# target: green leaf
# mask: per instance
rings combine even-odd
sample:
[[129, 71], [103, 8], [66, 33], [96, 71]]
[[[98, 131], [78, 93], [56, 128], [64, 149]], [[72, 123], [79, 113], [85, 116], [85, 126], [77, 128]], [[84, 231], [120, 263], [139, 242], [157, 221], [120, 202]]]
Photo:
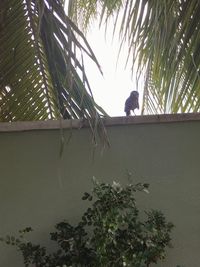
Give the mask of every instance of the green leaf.
[[13, 0], [9, 1], [1, 1], [0, 6], [0, 36], [1, 40], [0, 53], [0, 121], [38, 120], [61, 119], [88, 119], [95, 139], [99, 132], [101, 139], [107, 140], [106, 133], [102, 121], [102, 117], [107, 115], [94, 101], [85, 71], [83, 62], [79, 57], [85, 55], [89, 56], [100, 70], [98, 62], [93, 52], [83, 34], [71, 20], [65, 14], [63, 1], [45, 0], [38, 1], [32, 0]]
[[100, 25], [109, 25], [111, 19], [115, 21], [113, 28], [113, 33], [117, 34], [116, 28], [120, 29], [118, 34], [121, 41], [121, 46], [126, 42], [129, 47], [127, 53], [127, 59], [132, 65], [132, 69], [137, 66], [137, 81], [143, 73], [145, 87], [138, 90], [143, 92], [142, 114], [193, 112], [200, 112], [200, 22], [199, 18], [200, 10], [200, 0], [182, 0], [178, 1], [170, 0], [166, 1], [128, 0], [105, 1], [97, 0], [74, 0], [69, 2], [69, 14], [75, 22], [84, 27], [87, 27], [96, 18], [100, 20]]

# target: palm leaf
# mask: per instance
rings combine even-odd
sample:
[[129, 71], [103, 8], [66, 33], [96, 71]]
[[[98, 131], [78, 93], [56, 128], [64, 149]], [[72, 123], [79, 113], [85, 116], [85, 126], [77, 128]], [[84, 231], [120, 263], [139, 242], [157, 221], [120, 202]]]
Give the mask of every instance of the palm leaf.
[[[107, 22], [110, 17], [114, 16], [116, 20], [114, 30], [120, 24], [120, 35], [122, 42], [128, 42], [129, 46], [128, 57], [133, 62], [133, 66], [137, 61], [138, 75], [145, 72], [145, 81], [143, 109], [143, 113], [194, 112], [200, 111], [200, 33], [200, 22], [199, 18], [200, 10], [200, 0], [169, 0], [165, 1], [137, 0], [113, 0], [109, 1], [93, 0], [75, 0], [70, 2], [70, 8], [71, 14], [76, 13], [72, 18], [80, 17], [86, 22], [81, 25], [87, 25], [90, 17], [98, 16], [101, 22], [103, 21]], [[91, 3], [94, 11], [92, 14], [92, 9], [87, 10]]]
[[1, 16], [2, 20], [0, 32], [1, 37], [0, 64], [0, 74], [1, 78], [0, 85], [0, 121], [30, 120], [34, 120], [36, 115], [38, 119], [51, 119], [56, 118], [55, 105], [56, 107], [56, 99], [53, 90], [52, 80], [47, 70], [47, 60], [44, 53], [42, 43], [36, 41], [36, 22], [34, 17], [30, 15], [32, 11], [31, 2], [19, 1], [11, 0], [2, 2], [1, 11]]
[[82, 60], [85, 54], [91, 58], [100, 70], [100, 67], [95, 56], [81, 31], [77, 27], [66, 15], [64, 11], [64, 3], [60, 0], [43, 0], [39, 1], [35, 0], [14, 0], [4, 1], [0, 1], [0, 107], [0, 121], [36, 120], [59, 119], [79, 119], [81, 118], [90, 120], [90, 124], [94, 132], [95, 123], [102, 125], [100, 121], [102, 116], [106, 116], [104, 110], [97, 105], [93, 98]]

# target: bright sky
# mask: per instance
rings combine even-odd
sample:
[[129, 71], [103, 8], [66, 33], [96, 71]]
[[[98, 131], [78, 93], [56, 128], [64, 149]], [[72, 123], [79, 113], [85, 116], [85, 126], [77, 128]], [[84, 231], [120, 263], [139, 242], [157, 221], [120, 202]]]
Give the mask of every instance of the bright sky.
[[[128, 48], [126, 47], [121, 51], [120, 56], [118, 63], [117, 62], [118, 53], [119, 49], [119, 43], [117, 35], [112, 42], [112, 27], [110, 27], [110, 34], [108, 29], [106, 36], [105, 35], [105, 30], [103, 29], [99, 30], [98, 25], [93, 25], [89, 31], [86, 36], [86, 37], [98, 60], [101, 66], [104, 75], [102, 76], [97, 68], [94, 63], [89, 60], [85, 58], [85, 65], [86, 71], [93, 93], [96, 102], [111, 116], [124, 116], [124, 104], [126, 99], [130, 94], [131, 91], [136, 90], [135, 77], [132, 78], [131, 68], [130, 64], [125, 68], [126, 61]], [[138, 116], [141, 112], [141, 110], [135, 110], [135, 112]], [[139, 102], [141, 107], [142, 94], [140, 94]], [[141, 90], [142, 85], [139, 85], [139, 93]]]
[[[98, 22], [92, 24], [86, 36], [86, 38], [90, 45], [97, 59], [101, 66], [103, 73], [103, 77], [97, 67], [88, 57], [84, 57], [84, 63], [87, 75], [93, 94], [95, 100], [97, 104], [103, 108], [110, 116], [125, 116], [124, 107], [125, 101], [129, 96], [131, 91], [137, 90], [136, 85], [135, 78], [135, 74], [132, 75], [131, 66], [130, 62], [125, 68], [126, 63], [128, 47], [122, 49], [118, 60], [118, 54], [120, 46], [120, 43], [118, 39], [117, 33], [113, 41], [112, 36], [112, 32], [113, 28], [112, 21], [110, 21], [110, 28], [108, 25], [106, 35], [105, 34], [105, 28], [101, 27], [100, 30], [98, 26]], [[143, 86], [142, 79], [141, 80], [138, 89], [140, 94], [139, 99], [140, 110], [135, 110], [135, 114], [138, 115], [141, 113], [141, 107]], [[66, 10], [69, 2], [65, 0], [66, 4]]]

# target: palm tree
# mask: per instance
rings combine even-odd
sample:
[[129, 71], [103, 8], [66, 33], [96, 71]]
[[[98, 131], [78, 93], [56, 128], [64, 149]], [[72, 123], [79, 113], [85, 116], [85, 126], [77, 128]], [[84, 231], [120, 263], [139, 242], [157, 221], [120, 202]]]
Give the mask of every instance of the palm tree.
[[118, 27], [121, 40], [121, 45], [126, 42], [130, 45], [126, 55], [133, 66], [137, 65], [137, 79], [142, 74], [144, 75], [145, 83], [143, 94], [143, 113], [167, 113], [190, 112], [200, 112], [200, 21], [199, 17], [200, 11], [200, 0], [112, 0], [108, 1], [98, 0], [70, 0], [68, 6], [70, 15], [76, 23], [78, 17], [80, 22], [85, 28], [94, 19], [99, 19], [101, 26], [103, 21], [107, 26], [110, 18], [114, 19], [113, 29], [115, 33]]
[[77, 27], [66, 15], [64, 11], [64, 0], [1, 0], [0, 3], [0, 122], [6, 122], [34, 120], [63, 119], [78, 119], [82, 118], [88, 120], [94, 134], [100, 122], [100, 126], [102, 130], [101, 117], [107, 115], [94, 101], [87, 77], [85, 72], [83, 60], [85, 54], [92, 59], [100, 70], [100, 67], [95, 56], [81, 31]]

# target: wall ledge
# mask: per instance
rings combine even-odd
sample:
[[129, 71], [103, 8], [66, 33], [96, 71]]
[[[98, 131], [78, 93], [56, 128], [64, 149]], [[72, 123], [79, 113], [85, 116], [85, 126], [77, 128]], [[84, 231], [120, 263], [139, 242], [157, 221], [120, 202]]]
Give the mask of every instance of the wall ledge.
[[[4, 122], [0, 123], [0, 132], [15, 132], [24, 131], [41, 130], [64, 129], [73, 129], [88, 128], [89, 126], [88, 121], [82, 120], [74, 119], [76, 120], [58, 120], [36, 121], [28, 121], [8, 122]], [[104, 118], [103, 121], [105, 124], [105, 126], [118, 126], [122, 125], [143, 124], [151, 124], [168, 123], [181, 122], [196, 121], [200, 121], [200, 113], [182, 113], [180, 114], [172, 114], [150, 115], [139, 116], [121, 117], [112, 117]]]

